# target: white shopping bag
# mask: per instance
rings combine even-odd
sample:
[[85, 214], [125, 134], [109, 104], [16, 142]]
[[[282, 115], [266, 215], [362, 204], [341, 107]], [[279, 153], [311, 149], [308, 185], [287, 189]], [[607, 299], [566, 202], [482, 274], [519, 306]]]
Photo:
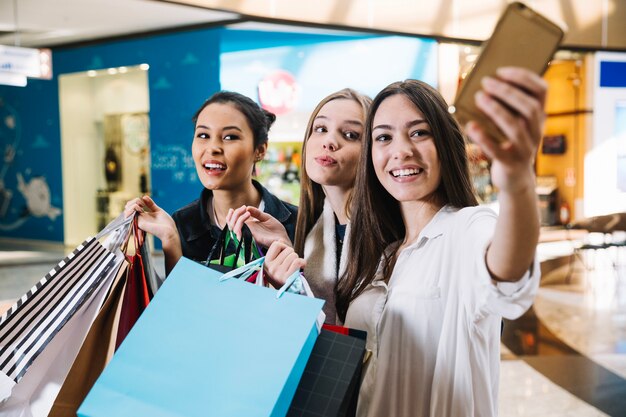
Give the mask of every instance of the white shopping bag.
[[[128, 233], [128, 225], [133, 218], [125, 219], [121, 215], [95, 238], [88, 239], [62, 261], [9, 309], [0, 319], [0, 417], [30, 417], [47, 416], [63, 382], [124, 260], [124, 256], [119, 248]], [[109, 237], [102, 245], [97, 239], [109, 233]]]

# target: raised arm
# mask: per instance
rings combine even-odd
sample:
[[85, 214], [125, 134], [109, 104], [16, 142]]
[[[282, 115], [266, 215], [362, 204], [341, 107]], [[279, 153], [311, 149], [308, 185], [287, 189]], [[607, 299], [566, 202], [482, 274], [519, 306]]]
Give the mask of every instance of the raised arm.
[[508, 138], [506, 142], [498, 143], [491, 139], [477, 122], [467, 123], [466, 130], [469, 137], [482, 148], [485, 153], [492, 161], [491, 174], [493, 183], [499, 190], [498, 197], [500, 206], [498, 219], [493, 239], [486, 253], [487, 266], [494, 279], [505, 281], [518, 281], [529, 268], [534, 258], [539, 236], [540, 227], [533, 164], [542, 135], [545, 118], [544, 106], [547, 88], [547, 84], [540, 76], [521, 68], [506, 67], [498, 69], [497, 78], [484, 78], [482, 91], [477, 94], [475, 99], [479, 108], [492, 119]]

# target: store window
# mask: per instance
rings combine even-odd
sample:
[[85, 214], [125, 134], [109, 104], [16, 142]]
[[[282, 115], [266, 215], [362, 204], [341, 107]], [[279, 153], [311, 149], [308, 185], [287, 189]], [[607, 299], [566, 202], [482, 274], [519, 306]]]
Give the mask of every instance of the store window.
[[64, 218], [65, 243], [73, 245], [80, 243], [85, 236], [93, 235], [122, 211], [127, 200], [150, 192], [150, 151], [149, 128], [148, 66], [144, 64], [139, 66], [110, 68], [103, 70], [61, 75], [59, 81], [62, 147]]
[[324, 41], [272, 47], [251, 48], [222, 53], [220, 82], [223, 89], [237, 91], [256, 100], [265, 108], [277, 114], [277, 119], [271, 130], [268, 150], [265, 160], [257, 167], [258, 179], [283, 200], [298, 204], [302, 139], [309, 116], [319, 101], [330, 93], [349, 87], [373, 97], [389, 83], [409, 78], [419, 79], [437, 87], [437, 49], [435, 41], [423, 39], [394, 36], [374, 36], [369, 35], [328, 41], [328, 36], [322, 37]]

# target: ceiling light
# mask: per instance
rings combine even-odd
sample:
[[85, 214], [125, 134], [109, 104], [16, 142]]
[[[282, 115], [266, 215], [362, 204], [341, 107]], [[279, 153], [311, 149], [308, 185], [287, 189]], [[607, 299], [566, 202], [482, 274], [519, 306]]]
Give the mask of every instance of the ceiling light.
[[90, 70], [86, 72], [89, 77], [95, 77], [97, 74], [98, 73], [94, 70]]
[[118, 72], [116, 68], [108, 68], [107, 71], [108, 74], [113, 75], [117, 74]]
[[140, 63], [139, 67], [141, 70], [145, 70], [144, 71], [149, 69], [150, 68], [149, 64], [145, 63], [141, 64]]
[[127, 67], [123, 66], [118, 68], [119, 73], [126, 73], [128, 71]]

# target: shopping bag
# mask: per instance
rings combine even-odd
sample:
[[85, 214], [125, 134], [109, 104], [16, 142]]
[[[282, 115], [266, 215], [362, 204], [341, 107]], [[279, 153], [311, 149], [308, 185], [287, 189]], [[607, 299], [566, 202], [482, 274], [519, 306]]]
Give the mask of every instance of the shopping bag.
[[310, 356], [287, 415], [289, 417], [319, 416], [332, 417], [350, 417], [355, 415], [361, 377], [361, 373], [365, 351], [365, 340], [366, 332], [357, 331], [343, 327], [336, 326], [328, 327], [324, 325]]
[[75, 417], [78, 408], [113, 355], [117, 333], [117, 329], [128, 269], [128, 264], [124, 263], [104, 303], [92, 325], [53, 404], [49, 417]]
[[221, 272], [226, 272], [245, 265], [252, 261], [262, 257], [261, 251], [255, 241], [249, 228], [243, 224], [241, 239], [238, 239], [235, 233], [226, 226], [222, 229], [219, 237], [211, 249], [207, 258], [204, 264], [212, 268]]
[[[127, 234], [127, 221], [121, 216], [94, 238], [89, 238], [64, 259], [13, 305], [0, 319], [0, 415], [5, 416], [47, 416], [52, 404], [111, 285], [124, 259], [119, 247]], [[107, 234], [111, 235], [101, 244], [98, 239]]]
[[154, 265], [154, 262], [152, 258], [151, 250], [148, 239], [144, 241], [140, 248], [140, 254], [143, 262], [144, 273], [148, 286], [149, 298], [152, 299], [162, 284], [165, 278], [161, 276], [157, 271]]
[[221, 280], [223, 274], [182, 257], [114, 356], [79, 409], [78, 415], [84, 417], [116, 416], [121, 417], [149, 416], [154, 417], [177, 416], [243, 416], [252, 417], [285, 416], [294, 393], [318, 334], [316, 320], [324, 301], [285, 292], [278, 298], [279, 291], [233, 279]]
[[134, 242], [134, 254], [127, 257], [129, 262], [129, 267], [123, 299], [117, 332], [116, 345], [116, 349], [120, 346], [125, 337], [136, 322], [149, 303], [150, 298], [143, 260], [141, 253], [141, 247], [145, 240], [145, 233], [138, 228], [137, 219], [135, 218], [132, 223]]

